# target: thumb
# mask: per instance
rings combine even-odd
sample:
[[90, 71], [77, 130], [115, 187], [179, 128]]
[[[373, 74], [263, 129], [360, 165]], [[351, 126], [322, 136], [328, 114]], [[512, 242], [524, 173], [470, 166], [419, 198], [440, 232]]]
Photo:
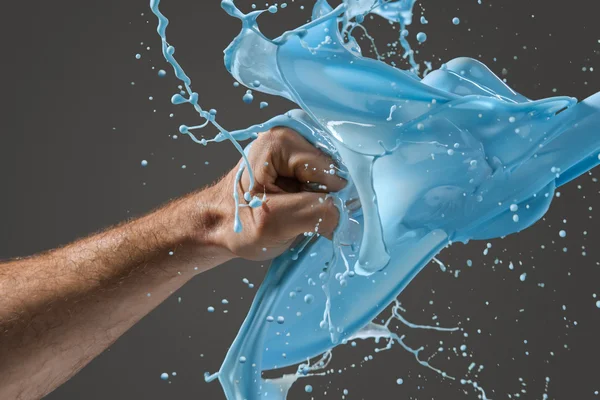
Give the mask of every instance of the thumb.
[[269, 207], [273, 213], [274, 220], [279, 221], [280, 227], [280, 232], [286, 236], [292, 238], [307, 232], [317, 233], [327, 237], [331, 238], [339, 220], [339, 212], [332, 197], [322, 193], [306, 192], [270, 195]]

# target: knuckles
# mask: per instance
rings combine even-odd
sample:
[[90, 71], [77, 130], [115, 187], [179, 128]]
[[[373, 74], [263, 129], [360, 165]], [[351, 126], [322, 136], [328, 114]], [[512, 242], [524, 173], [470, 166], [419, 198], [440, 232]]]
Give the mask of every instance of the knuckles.
[[271, 150], [279, 149], [288, 147], [294, 140], [298, 134], [292, 130], [288, 128], [284, 127], [275, 127], [259, 135], [257, 141], [260, 146], [265, 146]]
[[273, 214], [273, 213], [268, 211], [264, 205], [253, 210], [253, 231], [252, 233], [255, 238], [261, 238], [270, 237], [277, 234], [277, 226], [279, 223]]

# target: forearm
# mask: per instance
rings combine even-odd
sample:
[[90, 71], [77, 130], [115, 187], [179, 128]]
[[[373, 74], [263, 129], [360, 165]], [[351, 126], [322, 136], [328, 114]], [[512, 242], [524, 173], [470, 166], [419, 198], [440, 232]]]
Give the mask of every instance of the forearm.
[[[0, 399], [35, 399], [47, 394], [74, 374], [139, 320], [196, 274], [236, 257], [254, 260], [266, 260], [283, 254], [298, 236], [309, 232], [331, 236], [337, 224], [339, 215], [333, 201], [322, 193], [303, 192], [302, 188], [308, 183], [318, 183], [317, 187], [339, 192], [345, 185], [345, 181], [330, 172], [333, 161], [296, 133], [285, 128], [276, 128], [262, 134], [254, 142], [248, 157], [255, 174], [252, 182], [247, 169], [238, 180], [237, 173], [241, 163], [214, 186], [176, 201], [149, 215], [116, 227], [60, 249], [30, 258], [0, 263]], [[239, 208], [239, 215], [233, 213], [235, 205], [230, 192], [235, 183], [241, 199], [250, 195], [252, 201]], [[234, 223], [241, 223], [243, 230], [237, 234], [233, 232]]]
[[177, 201], [149, 215], [40, 256], [0, 264], [0, 398], [38, 398], [49, 392], [66, 380], [112, 343], [117, 338], [196, 274], [226, 261], [230, 258], [229, 253], [218, 246], [214, 238], [220, 226], [220, 214], [211, 205], [214, 201], [210, 189]]

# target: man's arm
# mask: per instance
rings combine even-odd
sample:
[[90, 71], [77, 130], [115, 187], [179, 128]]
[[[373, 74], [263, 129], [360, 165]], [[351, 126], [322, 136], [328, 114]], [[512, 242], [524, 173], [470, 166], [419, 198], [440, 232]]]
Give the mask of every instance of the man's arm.
[[[328, 173], [332, 161], [293, 131], [280, 128], [262, 134], [253, 144], [249, 159], [255, 173], [254, 195], [267, 194], [267, 201], [259, 208], [241, 207], [240, 213], [243, 229], [239, 234], [233, 231], [233, 204], [232, 195], [237, 167], [215, 185], [172, 202], [155, 212], [76, 242], [65, 247], [32, 257], [0, 263], [0, 398], [34, 399], [42, 397], [67, 380], [111, 344], [128, 329], [195, 275], [236, 257], [265, 260], [280, 254], [303, 232], [318, 230], [320, 234], [330, 235], [337, 224], [338, 214], [330, 199], [323, 194], [303, 191], [307, 182], [324, 185], [331, 191], [341, 190], [344, 180]], [[245, 172], [238, 187], [241, 197], [249, 186], [249, 175]]]

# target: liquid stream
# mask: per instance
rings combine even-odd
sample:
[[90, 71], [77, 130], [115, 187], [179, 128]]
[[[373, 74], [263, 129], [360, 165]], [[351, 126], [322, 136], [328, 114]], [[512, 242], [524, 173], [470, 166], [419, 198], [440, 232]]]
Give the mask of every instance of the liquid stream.
[[[273, 40], [262, 35], [256, 20], [264, 12], [277, 12], [277, 6], [244, 14], [229, 0], [222, 0], [222, 9], [242, 23], [242, 30], [225, 51], [225, 66], [235, 79], [250, 90], [283, 97], [301, 108], [240, 131], [227, 131], [216, 120], [216, 111], [202, 109], [191, 81], [174, 57], [175, 50], [166, 39], [167, 18], [159, 11], [160, 0], [151, 0], [151, 9], [158, 18], [163, 54], [186, 89], [172, 98], [174, 104], [190, 103], [205, 122], [197, 126], [182, 126], [179, 130], [200, 144], [230, 140], [247, 162], [238, 170], [238, 179], [246, 168], [253, 180], [246, 153], [239, 142], [256, 138], [258, 134], [276, 126], [288, 126], [334, 158], [349, 185], [334, 196], [342, 217], [332, 242], [314, 233], [298, 246], [275, 259], [219, 372], [206, 379], [219, 379], [228, 400], [285, 399], [290, 386], [299, 378], [325, 373], [334, 346], [356, 340], [372, 339], [388, 341], [384, 350], [397, 343], [414, 355], [417, 362], [448, 379], [457, 379], [420, 358], [420, 349], [412, 349], [388, 327], [392, 318], [414, 329], [458, 330], [414, 325], [405, 320], [397, 303], [386, 325], [370, 322], [390, 304], [426, 264], [451, 243], [502, 237], [528, 228], [545, 214], [552, 201], [555, 189], [599, 164], [600, 94], [581, 101], [565, 96], [532, 101], [515, 92], [481, 63], [469, 58], [457, 58], [432, 71], [429, 63], [423, 78], [405, 33], [412, 20], [414, 1], [346, 0], [335, 9], [323, 0], [316, 1], [310, 22]], [[367, 32], [360, 23], [371, 13], [400, 25], [399, 42], [412, 69], [404, 71], [378, 60], [363, 57], [353, 32]], [[237, 217], [242, 206], [259, 207], [266, 198], [237, 193], [237, 183], [233, 190]], [[300, 364], [297, 373], [274, 380], [263, 380], [262, 371]], [[458, 379], [482, 399], [487, 399], [485, 391], [471, 376]], [[211, 125], [220, 131], [213, 139], [199, 139], [194, 132]], [[233, 229], [237, 232], [243, 229], [238, 216]], [[306, 360], [322, 355], [314, 364]]]

